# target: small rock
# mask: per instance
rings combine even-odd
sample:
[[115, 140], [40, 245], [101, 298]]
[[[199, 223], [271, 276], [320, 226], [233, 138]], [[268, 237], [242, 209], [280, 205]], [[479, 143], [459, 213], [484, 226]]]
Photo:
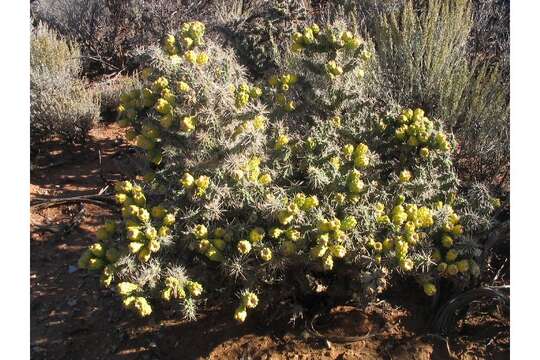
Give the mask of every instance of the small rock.
[[329, 340], [325, 340], [324, 343], [325, 347], [328, 349], [332, 349], [332, 344]]

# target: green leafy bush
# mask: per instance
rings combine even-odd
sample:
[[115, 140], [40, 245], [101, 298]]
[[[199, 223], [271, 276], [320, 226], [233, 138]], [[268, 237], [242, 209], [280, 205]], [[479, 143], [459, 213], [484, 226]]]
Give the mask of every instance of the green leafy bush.
[[148, 67], [141, 73], [142, 87], [121, 96], [119, 125], [127, 128], [126, 136], [146, 152], [151, 170], [141, 182], [120, 181], [116, 186], [116, 198], [123, 218], [107, 222], [96, 234], [98, 241], [82, 255], [79, 266], [101, 272], [104, 286], [114, 284], [126, 307], [146, 317], [158, 303], [180, 302], [185, 317], [195, 318], [197, 304], [204, 295], [220, 294], [221, 301], [238, 303], [234, 316], [241, 323], [254, 308], [263, 311], [279, 308], [278, 314], [291, 315], [314, 297], [365, 304], [390, 285], [389, 278], [414, 277], [427, 295], [434, 296], [439, 280], [462, 287], [478, 276], [478, 247], [470, 234], [490, 228], [489, 215], [497, 203], [482, 186], [462, 197], [453, 165], [454, 138], [443, 130], [442, 123], [421, 109], [404, 109], [396, 104], [386, 104], [386, 109], [375, 108], [366, 87], [371, 86], [373, 46], [340, 24], [320, 27], [315, 24], [293, 33], [291, 48], [282, 67], [263, 84], [251, 84], [231, 52], [203, 38], [205, 27], [201, 22], [185, 23], [177, 33], [165, 36], [162, 49], [154, 48], [147, 51]]
[[99, 116], [99, 98], [88, 88], [86, 83], [78, 77], [80, 71], [79, 48], [58, 37], [58, 34], [44, 25], [40, 24], [31, 31], [31, 52], [30, 56], [31, 72], [30, 86], [31, 92], [31, 141], [34, 145], [53, 136], [58, 136], [66, 142], [83, 142], [92, 126]]

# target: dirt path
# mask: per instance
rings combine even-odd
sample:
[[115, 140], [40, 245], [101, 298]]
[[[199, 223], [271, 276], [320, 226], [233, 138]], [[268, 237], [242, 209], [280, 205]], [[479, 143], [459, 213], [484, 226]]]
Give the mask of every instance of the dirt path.
[[[245, 325], [238, 325], [232, 320], [230, 309], [210, 308], [203, 312], [199, 321], [194, 323], [171, 319], [168, 315], [156, 310], [150, 320], [138, 319], [133, 313], [124, 311], [111, 291], [100, 289], [96, 276], [76, 269], [75, 265], [82, 250], [93, 242], [93, 231], [113, 212], [109, 208], [92, 204], [69, 204], [32, 211], [31, 216], [31, 354], [33, 359], [284, 359], [450, 359], [446, 343], [440, 339], [423, 336], [426, 332], [429, 305], [421, 299], [408, 297], [401, 294], [387, 294], [387, 300], [364, 314], [366, 321], [379, 329], [382, 335], [351, 344], [327, 344], [311, 337], [300, 327], [293, 329], [284, 324], [266, 329], [254, 315]], [[130, 146], [122, 141], [123, 131], [114, 125], [95, 128], [91, 134], [91, 141], [83, 147], [63, 150], [54, 143], [50, 144], [46, 157], [39, 159], [38, 166], [62, 162], [66, 163], [33, 172], [31, 178], [31, 198], [52, 198], [96, 193], [109, 183], [122, 178], [122, 174], [131, 176], [135, 174], [137, 159]], [[506, 320], [490, 315], [480, 315], [463, 324], [461, 333], [450, 341], [450, 351], [461, 359], [509, 359], [509, 332]], [[349, 314], [346, 323], [340, 324], [344, 329], [358, 323]], [[81, 222], [72, 222], [77, 217]]]

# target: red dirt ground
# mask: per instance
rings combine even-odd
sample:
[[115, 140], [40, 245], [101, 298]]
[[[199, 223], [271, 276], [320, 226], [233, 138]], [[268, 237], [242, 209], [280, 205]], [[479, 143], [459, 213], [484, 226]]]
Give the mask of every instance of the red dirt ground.
[[[448, 347], [443, 338], [427, 336], [429, 305], [421, 294], [402, 292], [385, 294], [384, 300], [361, 313], [348, 307], [335, 308], [336, 316], [324, 334], [352, 335], [369, 331], [379, 335], [351, 344], [325, 343], [312, 337], [300, 327], [290, 328], [285, 323], [267, 328], [254, 315], [243, 325], [237, 325], [232, 319], [230, 310], [208, 305], [203, 311], [199, 321], [192, 323], [180, 320], [171, 320], [157, 309], [150, 319], [139, 319], [133, 314], [122, 309], [118, 300], [110, 290], [101, 289], [95, 276], [74, 268], [83, 249], [93, 242], [93, 231], [113, 212], [108, 207], [94, 204], [80, 204], [74, 203], [40, 209], [32, 208], [31, 215], [31, 359], [262, 359], [270, 360], [299, 359], [509, 359], [509, 321], [497, 314], [478, 314], [462, 322], [460, 332], [449, 340]], [[47, 154], [36, 160], [38, 167], [31, 174], [30, 198], [54, 198], [96, 193], [112, 181], [135, 175], [137, 160], [129, 145], [122, 141], [123, 131], [115, 125], [102, 125], [91, 132], [91, 141], [84, 146], [63, 149], [53, 142], [48, 146]], [[38, 168], [59, 161], [67, 162], [50, 168]], [[71, 224], [73, 216], [81, 218], [80, 223]]]

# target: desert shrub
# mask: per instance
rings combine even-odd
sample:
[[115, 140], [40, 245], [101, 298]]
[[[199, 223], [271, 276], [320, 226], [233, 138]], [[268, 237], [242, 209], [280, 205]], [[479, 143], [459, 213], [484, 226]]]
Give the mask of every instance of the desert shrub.
[[481, 19], [468, 0], [452, 1], [429, 0], [419, 8], [415, 8], [412, 1], [407, 1], [401, 9], [382, 14], [370, 33], [377, 49], [377, 60], [380, 67], [381, 83], [373, 89], [382, 97], [389, 97], [400, 103], [418, 104], [444, 119], [449, 129], [455, 133], [463, 155], [462, 165], [466, 164], [466, 171], [472, 179], [484, 181], [488, 184], [497, 183], [509, 163], [509, 86], [507, 74], [507, 61], [504, 57], [485, 60], [486, 56], [474, 53], [470, 46], [471, 30], [476, 26], [483, 26], [480, 22], [475, 23], [475, 17]]
[[388, 104], [382, 111], [374, 107], [367, 88], [372, 80], [373, 46], [338, 23], [331, 26], [312, 25], [292, 34], [291, 50], [280, 67], [268, 80], [268, 84], [251, 84], [231, 52], [203, 39], [204, 25], [198, 22], [185, 23], [179, 32], [165, 36], [162, 49], [154, 47], [147, 52], [148, 66], [142, 73], [142, 87], [121, 96], [119, 125], [127, 128], [126, 135], [147, 153], [150, 170], [140, 182], [123, 181], [116, 184], [116, 199], [123, 217], [108, 221], [96, 234], [98, 241], [82, 255], [79, 266], [100, 272], [103, 286], [115, 286], [126, 307], [146, 317], [157, 304], [178, 303], [185, 317], [195, 318], [197, 305], [204, 296], [219, 296], [222, 302], [238, 303], [234, 316], [241, 323], [253, 308], [293, 316], [313, 299], [366, 304], [389, 285], [389, 278], [414, 277], [426, 294], [433, 297], [441, 280], [462, 289], [478, 276], [479, 268], [475, 261], [480, 251], [470, 233], [490, 228], [489, 215], [497, 204], [484, 187], [462, 196], [451, 158], [457, 144], [443, 129], [442, 122], [421, 109], [403, 109], [397, 104]]
[[30, 86], [31, 94], [31, 141], [33, 145], [54, 136], [58, 136], [63, 140], [69, 142], [83, 142], [99, 115], [99, 100], [83, 80], [78, 77], [80, 70], [79, 49], [76, 45], [58, 37], [58, 33], [41, 24], [32, 30], [31, 37], [31, 52], [30, 56], [31, 72]]
[[[510, 0], [479, 0], [472, 3], [474, 10], [474, 22], [471, 34], [471, 49], [475, 55], [479, 56], [485, 59], [492, 59], [496, 61], [508, 61], [510, 49]], [[509, 68], [508, 63], [505, 67]]]
[[131, 51], [138, 47], [155, 43], [164, 33], [179, 26], [188, 17], [203, 17], [209, 9], [209, 0], [190, 1], [176, 0], [74, 0], [38, 0], [32, 7], [33, 17], [46, 23], [61, 34], [75, 41], [80, 45], [83, 57], [84, 72], [90, 76], [120, 72], [124, 70], [132, 70], [137, 64], [131, 63]]
[[215, 28], [225, 35], [226, 43], [232, 45], [239, 59], [250, 71], [254, 76], [259, 77], [277, 68], [281, 55], [286, 48], [286, 43], [282, 40], [290, 37], [294, 29], [309, 19], [309, 12], [304, 1], [296, 0], [292, 1], [278, 0], [270, 1], [224, 1], [216, 10], [217, 23]]

